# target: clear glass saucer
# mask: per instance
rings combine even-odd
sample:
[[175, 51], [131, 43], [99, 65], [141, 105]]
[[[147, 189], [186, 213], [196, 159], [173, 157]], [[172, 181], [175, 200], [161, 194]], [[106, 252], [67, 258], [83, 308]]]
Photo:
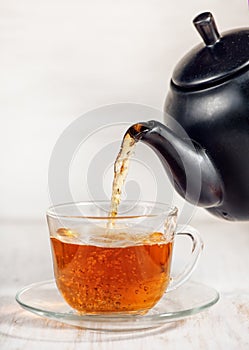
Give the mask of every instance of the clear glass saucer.
[[112, 331], [131, 331], [154, 328], [162, 325], [168, 322], [172, 322], [183, 319], [189, 316], [200, 312], [214, 305], [219, 299], [219, 293], [214, 289], [205, 285], [195, 282], [187, 282], [175, 290], [165, 293], [161, 300], [147, 314], [142, 316], [132, 315], [83, 315], [78, 313], [74, 310], [64, 301], [57, 288], [55, 281], [51, 280], [32, 284], [23, 288], [17, 292], [16, 297], [17, 302], [25, 309], [35, 314], [67, 324], [91, 330]]

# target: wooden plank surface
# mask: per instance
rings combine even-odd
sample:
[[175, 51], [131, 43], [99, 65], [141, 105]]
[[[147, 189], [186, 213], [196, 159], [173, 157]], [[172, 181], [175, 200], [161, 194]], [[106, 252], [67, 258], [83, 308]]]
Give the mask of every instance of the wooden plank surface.
[[1, 283], [0, 288], [0, 349], [21, 349], [25, 350], [34, 349], [104, 349], [164, 349], [245, 349], [249, 349], [249, 276], [248, 272], [249, 260], [249, 224], [227, 223], [211, 218], [207, 221], [193, 222], [191, 224], [199, 229], [205, 242], [205, 248], [198, 267], [194, 273], [192, 279], [202, 282], [218, 289], [221, 295], [220, 301], [210, 309], [182, 321], [167, 324], [162, 327], [150, 331], [105, 333], [90, 331], [66, 325], [39, 317], [24, 310], [15, 302], [14, 297], [17, 290], [27, 284], [52, 278], [53, 276], [48, 234], [45, 223], [1, 223], [0, 228], [0, 255], [1, 259], [0, 270]]

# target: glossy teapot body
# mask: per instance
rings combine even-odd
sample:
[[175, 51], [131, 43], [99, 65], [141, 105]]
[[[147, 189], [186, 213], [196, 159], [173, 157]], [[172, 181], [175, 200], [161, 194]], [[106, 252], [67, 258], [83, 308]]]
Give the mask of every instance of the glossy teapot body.
[[[205, 88], [188, 90], [177, 86], [172, 82], [165, 103], [164, 109], [167, 117], [167, 113], [172, 117], [184, 128], [190, 139], [197, 143], [204, 149], [220, 176], [223, 188], [222, 199], [218, 206], [206, 208], [212, 213], [228, 220], [249, 220], [249, 70], [244, 69], [234, 76], [227, 80], [219, 82]], [[166, 125], [169, 120], [165, 120]], [[177, 134], [177, 129], [173, 131]]]
[[220, 35], [215, 24], [212, 14], [207, 12], [197, 16], [193, 22], [204, 42], [196, 46], [179, 61], [173, 73], [169, 91], [164, 105], [165, 115], [164, 124], [154, 120], [139, 123], [130, 127], [128, 131], [135, 140], [144, 142], [156, 152], [171, 180], [177, 192], [189, 202], [207, 209], [211, 213], [227, 220], [249, 220], [249, 28], [230, 31]]
[[[249, 28], [242, 28], [231, 30], [220, 35], [213, 17], [211, 13], [206, 12], [197, 16], [193, 22], [203, 40], [180, 60], [176, 66], [172, 76], [170, 87], [165, 103], [164, 110], [184, 128], [190, 139], [194, 141], [206, 153], [220, 180], [220, 200], [218, 204], [210, 205], [207, 209], [214, 214], [229, 220], [249, 220]], [[207, 176], [210, 181], [209, 192], [212, 191], [212, 176]], [[207, 166], [203, 174], [209, 172]], [[205, 186], [204, 194], [209, 188]], [[168, 123], [167, 116], [164, 123]], [[174, 129], [174, 125], [169, 126]]]

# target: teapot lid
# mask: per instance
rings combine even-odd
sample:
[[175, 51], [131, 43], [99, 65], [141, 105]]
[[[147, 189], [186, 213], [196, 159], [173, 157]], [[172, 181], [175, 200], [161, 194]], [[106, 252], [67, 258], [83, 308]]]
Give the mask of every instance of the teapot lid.
[[172, 80], [174, 84], [182, 88], [195, 90], [196, 89], [208, 87], [217, 82], [222, 82], [240, 71], [249, 65], [249, 28], [243, 28], [239, 30], [234, 30], [223, 33], [221, 37], [218, 31], [213, 17], [211, 13], [206, 12], [197, 16], [193, 21], [196, 28], [205, 42], [196, 46], [187, 54], [183, 57], [177, 65], [173, 73]]

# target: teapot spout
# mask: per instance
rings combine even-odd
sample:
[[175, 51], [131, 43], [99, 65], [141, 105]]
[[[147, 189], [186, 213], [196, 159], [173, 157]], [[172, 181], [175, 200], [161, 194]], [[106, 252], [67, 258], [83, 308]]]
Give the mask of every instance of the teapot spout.
[[164, 168], [178, 193], [188, 201], [193, 204], [197, 204], [205, 208], [215, 207], [221, 203], [223, 198], [223, 186], [218, 172], [215, 168], [211, 160], [203, 148], [199, 145], [193, 143], [192, 141], [181, 138], [173, 131], [163, 124], [157, 121], [151, 120], [152, 121], [138, 123], [131, 126], [127, 131], [135, 141], [140, 141], [146, 144], [153, 149], [161, 161]]

